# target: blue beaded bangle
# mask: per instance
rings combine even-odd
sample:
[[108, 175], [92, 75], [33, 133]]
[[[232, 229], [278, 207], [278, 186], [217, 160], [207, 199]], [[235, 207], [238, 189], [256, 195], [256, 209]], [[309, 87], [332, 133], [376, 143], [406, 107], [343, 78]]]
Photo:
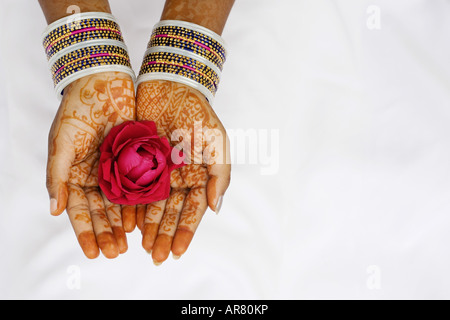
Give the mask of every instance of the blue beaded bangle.
[[83, 13], [63, 18], [49, 25], [44, 33], [43, 42], [53, 80], [56, 93], [58, 97], [62, 97], [65, 87], [74, 81], [86, 76], [102, 72], [110, 72], [114, 71], [128, 73], [135, 82], [135, 75], [132, 69], [126, 45], [125, 46], [119, 26], [113, 15], [107, 13], [97, 12]]
[[188, 85], [198, 90], [205, 95], [211, 105], [218, 88], [227, 53], [225, 43], [221, 37], [215, 33], [203, 27], [189, 22], [173, 20], [167, 20], [159, 22], [154, 28], [144, 58], [137, 81], [137, 85], [145, 81], [154, 80], [166, 80], [178, 82]]

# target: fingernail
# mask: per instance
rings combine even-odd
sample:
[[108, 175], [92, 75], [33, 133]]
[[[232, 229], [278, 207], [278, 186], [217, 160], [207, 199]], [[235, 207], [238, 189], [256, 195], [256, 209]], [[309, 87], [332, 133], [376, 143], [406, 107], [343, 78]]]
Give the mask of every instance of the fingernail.
[[52, 215], [56, 212], [58, 208], [58, 204], [56, 199], [51, 199], [50, 202], [50, 212]]
[[173, 259], [176, 260], [180, 259], [182, 257], [178, 255], [173, 255]]
[[218, 214], [219, 214], [220, 210], [222, 206], [223, 200], [223, 196], [220, 196], [218, 199], [217, 203], [215, 207], [215, 213]]
[[154, 260], [153, 262], [155, 266], [159, 266], [162, 265], [162, 262], [157, 262]]

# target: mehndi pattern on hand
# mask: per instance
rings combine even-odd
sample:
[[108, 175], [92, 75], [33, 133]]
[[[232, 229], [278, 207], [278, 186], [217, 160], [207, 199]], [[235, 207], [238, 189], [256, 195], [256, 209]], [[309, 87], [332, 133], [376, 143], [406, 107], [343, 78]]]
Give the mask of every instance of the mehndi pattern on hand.
[[[230, 183], [231, 165], [229, 159], [229, 144], [225, 129], [206, 99], [201, 93], [185, 85], [168, 81], [149, 81], [139, 85], [137, 93], [137, 120], [154, 120], [162, 135], [166, 136], [174, 145], [180, 145], [187, 157], [187, 165], [172, 172], [171, 179], [172, 192], [168, 200], [148, 205], [142, 230], [143, 236], [142, 244], [145, 250], [152, 253], [153, 260], [157, 265], [165, 261], [171, 252], [176, 258], [185, 253], [208, 207], [217, 212], [223, 196]], [[214, 158], [203, 153], [213, 153]], [[214, 134], [213, 139], [208, 135]]]
[[134, 85], [131, 77], [122, 73], [113, 72], [98, 74], [83, 78], [73, 83], [67, 88], [49, 135], [49, 154], [47, 172], [47, 186], [51, 199], [51, 210], [53, 215], [60, 215], [66, 208], [77, 237], [82, 248], [88, 258], [96, 258], [101, 250], [107, 258], [113, 258], [127, 250], [127, 243], [120, 216], [121, 207], [106, 201], [99, 189], [97, 176], [98, 170], [99, 147], [107, 133], [115, 126], [125, 121], [134, 120], [135, 116], [135, 102]]

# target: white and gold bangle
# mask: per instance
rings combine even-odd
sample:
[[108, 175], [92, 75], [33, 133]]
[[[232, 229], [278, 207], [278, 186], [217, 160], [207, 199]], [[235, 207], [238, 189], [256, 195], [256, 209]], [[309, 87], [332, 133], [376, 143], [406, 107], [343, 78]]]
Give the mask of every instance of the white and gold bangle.
[[212, 104], [218, 88], [223, 67], [227, 54], [225, 41], [219, 35], [212, 31], [199, 25], [183, 21], [173, 20], [164, 20], [155, 25], [145, 54], [136, 85], [146, 81], [155, 80], [163, 80], [172, 81], [184, 84], [193, 88], [203, 93], [211, 105]]
[[60, 98], [62, 97], [64, 90], [69, 84], [83, 77], [94, 74], [104, 72], [123, 72], [129, 74], [135, 82], [135, 74], [131, 66], [127, 48], [125, 44], [118, 24], [113, 15], [101, 12], [91, 12], [87, 13], [82, 13], [63, 18], [49, 25], [46, 29], [43, 36], [43, 45], [47, 56], [48, 62], [52, 75], [56, 94]]

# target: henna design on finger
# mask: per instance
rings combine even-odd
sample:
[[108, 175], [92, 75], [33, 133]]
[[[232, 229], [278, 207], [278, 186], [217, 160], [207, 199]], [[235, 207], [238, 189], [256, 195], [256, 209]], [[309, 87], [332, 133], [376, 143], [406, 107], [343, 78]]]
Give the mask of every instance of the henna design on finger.
[[199, 218], [196, 214], [197, 213], [197, 209], [199, 208], [201, 204], [199, 200], [200, 196], [205, 194], [203, 188], [192, 188], [183, 209], [183, 214], [181, 218], [180, 219], [179, 224], [190, 225], [197, 223]]
[[108, 213], [108, 216], [109, 220], [111, 223], [120, 224], [122, 220], [121, 217], [120, 206], [117, 206], [111, 203], [107, 204], [105, 202], [105, 208]]
[[165, 209], [164, 215], [159, 228], [161, 234], [163, 232], [170, 233], [176, 229], [181, 211], [187, 192], [186, 190], [177, 190], [172, 192]]
[[154, 217], [159, 216], [161, 212], [164, 212], [165, 206], [167, 201], [166, 200], [162, 200], [148, 205], [147, 208], [145, 220], [145, 223], [151, 223], [155, 222], [153, 219]]
[[82, 222], [86, 224], [91, 224], [91, 217], [89, 213], [89, 207], [87, 203], [87, 199], [84, 193], [81, 189], [76, 187], [73, 185], [69, 184], [69, 192], [71, 195], [71, 197], [76, 197], [78, 201], [70, 202], [66, 210], [71, 211], [78, 212], [74, 216], [73, 220], [77, 221]]

